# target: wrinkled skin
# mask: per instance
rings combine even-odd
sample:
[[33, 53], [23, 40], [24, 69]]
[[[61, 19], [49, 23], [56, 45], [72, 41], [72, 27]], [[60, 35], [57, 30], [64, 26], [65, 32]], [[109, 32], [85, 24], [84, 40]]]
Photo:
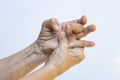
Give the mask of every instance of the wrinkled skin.
[[[48, 78], [47, 74], [51, 77], [49, 74], [53, 73], [54, 71], [56, 75], [56, 73], [51, 67], [55, 66], [58, 73], [59, 74], [63, 73], [65, 71], [72, 66], [78, 63], [84, 59], [84, 51], [83, 53], [84, 47], [90, 47], [94, 46], [94, 42], [88, 41], [84, 41], [80, 39], [85, 36], [91, 32], [95, 31], [95, 26], [93, 25], [89, 25], [88, 27], [84, 28], [83, 26], [86, 24], [87, 20], [85, 16], [84, 16], [80, 19], [63, 23], [59, 24], [57, 20], [55, 19], [54, 18], [43, 22], [42, 27], [42, 29], [38, 38], [34, 43], [22, 50], [0, 61], [2, 65], [0, 66], [2, 70], [1, 69], [2, 79], [0, 76], [0, 79], [5, 80], [17, 80], [17, 79], [22, 77], [32, 70], [40, 64], [48, 59], [48, 60], [49, 61], [45, 64], [51, 63], [52, 64], [43, 68], [39, 72], [38, 70], [38, 77], [42, 77], [39, 74], [44, 75]], [[65, 35], [61, 38], [60, 39], [61, 32], [64, 32]], [[50, 56], [44, 54], [51, 54], [52, 52], [52, 54], [49, 59], [47, 58]], [[29, 76], [33, 77], [32, 74]], [[45, 75], [43, 72], [46, 72]], [[44, 79], [39, 79], [42, 80], [46, 80]], [[7, 73], [3, 73], [6, 72], [7, 70]], [[29, 80], [28, 79], [24, 79], [27, 80]], [[35, 80], [36, 79], [32, 79], [33, 80]], [[56, 76], [55, 74], [54, 77]], [[18, 63], [19, 61], [19, 65]], [[34, 75], [36, 75], [35, 73]], [[36, 76], [35, 78], [37, 78]], [[62, 51], [64, 52], [61, 52]], [[41, 71], [42, 70], [42, 73]]]
[[[82, 28], [87, 22], [86, 16], [81, 17], [83, 18], [77, 20], [65, 22], [60, 24], [58, 22], [55, 18], [50, 19], [43, 22], [41, 31], [39, 36], [37, 40], [36, 41], [41, 51], [46, 54], [48, 53], [48, 54], [52, 52], [58, 45], [58, 37], [60, 32], [62, 31], [66, 31], [66, 27], [64, 26], [69, 25], [70, 25], [72, 29], [72, 31], [73, 31], [75, 24], [80, 24]], [[85, 36], [91, 32], [95, 31], [95, 27], [94, 25], [90, 25], [87, 27], [82, 29], [84, 30], [80, 31], [79, 30], [79, 34], [77, 31], [77, 34], [73, 32], [70, 34], [74, 35], [72, 37], [76, 39], [79, 39]], [[82, 44], [86, 44], [83, 40], [82, 43]], [[88, 45], [90, 46], [85, 46], [87, 47], [94, 46], [92, 45]], [[73, 47], [71, 45], [73, 44], [70, 44], [69, 47]]]
[[52, 65], [54, 66], [52, 70], [56, 71], [59, 76], [61, 74], [73, 66], [77, 64], [83, 60], [84, 58], [84, 48], [75, 47], [73, 48], [69, 48], [68, 44], [69, 46], [69, 44], [66, 36], [64, 32], [60, 32], [60, 35], [58, 43], [58, 47], [53, 51], [45, 65], [47, 66]]
[[48, 66], [52, 64], [54, 67], [55, 65], [55, 69], [59, 76], [61, 74], [73, 66], [79, 63], [85, 58], [84, 53], [84, 48], [87, 47], [92, 47], [94, 46], [94, 42], [91, 41], [77, 40], [72, 32], [72, 27], [70, 25], [66, 25], [68, 26], [65, 26], [65, 30], [64, 32], [62, 31], [60, 32], [58, 40], [58, 47], [53, 51], [48, 60], [46, 63], [47, 66], [48, 64]]
[[[62, 25], [62, 27], [64, 27], [59, 33], [56, 39], [55, 38], [57, 45], [57, 46], [53, 51], [52, 53], [49, 57], [44, 66], [40, 69], [36, 71], [31, 74], [20, 79], [21, 80], [34, 80], [32, 79], [37, 80], [53, 80], [53, 79], [61, 74], [73, 66], [79, 63], [85, 58], [84, 53], [84, 48], [86, 47], [90, 47], [94, 46], [94, 42], [90, 41], [88, 41], [80, 40], [76, 39], [76, 34], [73, 34], [72, 30], [72, 26], [68, 24], [66, 26]], [[85, 34], [86, 33], [81, 33], [84, 34], [82, 37], [87, 35], [90, 31], [89, 31]], [[53, 41], [53, 39], [49, 40], [47, 41]], [[86, 29], [87, 28], [83, 29], [86, 30]], [[59, 27], [58, 25], [57, 27]], [[51, 44], [53, 43], [49, 43]], [[48, 45], [50, 44], [48, 44], [46, 44]], [[94, 29], [95, 31], [95, 28]], [[93, 32], [93, 29], [92, 30]], [[56, 38], [56, 35], [55, 36]], [[44, 40], [43, 41], [44, 43]]]
[[[92, 47], [96, 44], [94, 42], [90, 41], [81, 40], [81, 38], [85, 37], [87, 35], [91, 32], [93, 32], [97, 29], [96, 28], [94, 25], [90, 25], [84, 28], [84, 26], [87, 22], [87, 20], [85, 16], [81, 17], [83, 18], [77, 20], [71, 21], [66, 22], [59, 24], [57, 20], [53, 18], [53, 19], [48, 20], [44, 22], [43, 21], [42, 29], [39, 36], [37, 40], [38, 45], [41, 51], [46, 54], [51, 54], [48, 60], [45, 65], [47, 66], [51, 65], [55, 66], [55, 69], [59, 76], [61, 74], [76, 64], [77, 64], [83, 60], [85, 58], [84, 53], [84, 48], [87, 47]], [[76, 24], [79, 25], [80, 30], [76, 30], [78, 31], [74, 30], [79, 28], [73, 28], [76, 27], [77, 27]], [[60, 36], [60, 35], [61, 32], [65, 34], [64, 35], [61, 39]]]
[[[59, 24], [57, 20], [55, 19], [51, 19], [43, 22], [42, 27], [42, 29], [38, 38], [36, 42], [41, 51], [45, 54], [51, 54], [48, 59], [44, 66], [41, 69], [34, 72], [30, 75], [29, 75], [22, 79], [25, 80], [31, 80], [32, 77], [35, 80], [41, 79], [42, 80], [52, 80], [56, 77], [64, 72], [73, 66], [77, 64], [83, 60], [85, 58], [84, 53], [84, 48], [87, 47], [93, 47], [95, 45], [94, 42], [90, 41], [81, 40], [81, 38], [82, 38], [91, 32], [95, 31], [95, 28], [97, 28], [93, 25], [89, 25], [88, 27], [84, 28], [83, 26], [86, 24], [87, 20], [85, 16], [84, 16], [80, 19], [63, 23]], [[46, 76], [47, 75], [49, 76]]]

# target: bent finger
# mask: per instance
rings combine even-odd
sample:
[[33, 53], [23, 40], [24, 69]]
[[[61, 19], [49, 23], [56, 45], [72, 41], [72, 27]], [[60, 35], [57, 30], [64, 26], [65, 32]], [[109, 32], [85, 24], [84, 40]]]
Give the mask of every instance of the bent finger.
[[65, 26], [65, 31], [68, 41], [71, 42], [75, 40], [75, 37], [72, 32], [72, 26], [68, 24]]
[[77, 20], [77, 23], [82, 23], [80, 24], [85, 25], [87, 23], [87, 19], [85, 15], [84, 15], [79, 19], [81, 20]]
[[81, 38], [86, 36], [90, 33], [95, 31], [96, 30], [96, 26], [94, 25], [90, 25], [86, 27], [86, 29], [85, 27], [81, 33], [75, 34], [77, 40], [79, 40]]
[[54, 31], [58, 31], [59, 29], [59, 25], [58, 27], [59, 23], [58, 20], [56, 18], [52, 18], [50, 19], [49, 19], [43, 22], [42, 26], [45, 27], [46, 27], [51, 30]]
[[72, 23], [71, 26], [72, 28], [72, 32], [76, 34], [77, 34], [83, 31], [84, 27], [84, 26], [78, 23]]

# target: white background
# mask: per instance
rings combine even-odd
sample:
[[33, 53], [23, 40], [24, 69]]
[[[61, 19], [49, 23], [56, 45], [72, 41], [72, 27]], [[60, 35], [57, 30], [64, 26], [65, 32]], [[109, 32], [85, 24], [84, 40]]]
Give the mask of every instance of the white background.
[[57, 18], [60, 22], [76, 19], [80, 18], [82, 15], [86, 15], [88, 19], [88, 23], [87, 25], [91, 24], [95, 24], [97, 26], [97, 30], [96, 32], [91, 34], [84, 39], [91, 40], [92, 40], [96, 42], [96, 46], [93, 48], [89, 48], [85, 49], [85, 52], [86, 58], [82, 63], [77, 65], [66, 72], [62, 75], [56, 78], [55, 80], [120, 80], [120, 49], [119, 44], [120, 38], [120, 1], [118, 0], [0, 0], [0, 58], [6, 57], [26, 47], [36, 40], [37, 37], [40, 31], [41, 25], [41, 23], [45, 20], [53, 17]]

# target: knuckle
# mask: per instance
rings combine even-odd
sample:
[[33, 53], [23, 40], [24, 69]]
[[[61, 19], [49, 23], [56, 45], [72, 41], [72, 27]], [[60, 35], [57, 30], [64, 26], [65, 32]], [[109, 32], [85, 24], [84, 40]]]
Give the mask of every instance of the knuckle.
[[57, 22], [57, 19], [56, 18], [52, 18], [51, 17], [50, 22]]
[[79, 63], [85, 59], [85, 55], [84, 54], [77, 57], [76, 58], [76, 62]]
[[58, 22], [56, 18], [53, 18], [43, 21], [42, 26], [50, 25], [55, 23], [59, 23]]
[[45, 26], [47, 24], [48, 20], [44, 20], [46, 21], [43, 21], [42, 26]]
[[85, 55], [83, 53], [80, 57], [80, 59], [81, 61], [85, 59]]

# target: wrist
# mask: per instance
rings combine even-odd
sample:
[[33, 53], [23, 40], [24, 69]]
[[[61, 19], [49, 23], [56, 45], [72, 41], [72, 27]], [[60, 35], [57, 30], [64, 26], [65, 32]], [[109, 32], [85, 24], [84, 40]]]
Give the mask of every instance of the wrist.
[[43, 68], [43, 72], [45, 72], [45, 77], [46, 75], [46, 74], [50, 76], [48, 76], [46, 77], [49, 78], [45, 80], [49, 80], [49, 79], [52, 80], [58, 76], [58, 72], [56, 67], [54, 65], [50, 64], [49, 65], [45, 64], [45, 66]]
[[53, 65], [44, 65], [42, 68], [32, 73], [32, 75], [28, 75], [24, 77], [21, 79], [19, 80], [52, 80], [58, 76], [56, 71]]
[[45, 44], [45, 40], [37, 39], [35, 42], [35, 43], [37, 47], [37, 49], [39, 49], [44, 55], [48, 56], [52, 53], [53, 49], [49, 48], [48, 47], [49, 44]]
[[48, 58], [50, 55], [50, 53], [45, 53], [43, 47], [42, 48], [42, 43], [37, 40], [34, 42], [35, 50], [36, 52], [35, 53], [36, 55], [42, 57], [43, 55], [44, 58]]

